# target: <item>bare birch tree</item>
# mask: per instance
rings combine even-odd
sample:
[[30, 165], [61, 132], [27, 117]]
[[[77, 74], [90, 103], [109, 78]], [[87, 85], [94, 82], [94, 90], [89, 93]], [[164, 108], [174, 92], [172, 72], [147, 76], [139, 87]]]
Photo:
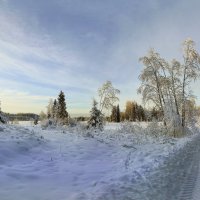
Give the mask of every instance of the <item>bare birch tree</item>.
[[119, 99], [117, 96], [120, 92], [118, 89], [114, 88], [111, 82], [112, 81], [106, 81], [102, 86], [102, 87], [98, 89], [98, 94], [100, 99], [99, 104], [100, 109], [99, 107], [99, 109], [102, 113], [104, 110], [108, 110], [112, 108], [114, 104], [115, 103], [120, 100]]
[[[186, 103], [190, 102], [194, 97], [191, 92], [190, 87], [191, 82], [196, 80], [199, 76], [200, 72], [200, 57], [198, 53], [195, 48], [195, 43], [190, 39], [186, 39], [183, 44], [183, 56], [184, 60], [182, 65], [179, 61], [174, 59], [171, 63], [169, 63], [159, 56], [160, 55], [151, 49], [147, 55], [139, 59], [143, 62], [144, 67], [139, 78], [142, 83], [138, 90], [138, 92], [142, 94], [144, 102], [150, 101], [160, 109], [163, 115], [164, 125], [171, 130], [173, 129], [174, 136], [177, 136], [181, 133], [183, 133], [186, 122]], [[192, 106], [188, 107], [187, 105], [187, 112]]]
[[[160, 73], [162, 65], [162, 63], [167, 63], [160, 57], [161, 56], [157, 53], [152, 49], [151, 49], [148, 54], [148, 55], [141, 58], [140, 57], [140, 61], [142, 61], [144, 65], [144, 68], [141, 73], [139, 77], [142, 83], [139, 89], [138, 88], [138, 92], [142, 94], [144, 102], [145, 103], [149, 101], [153, 102], [161, 111], [164, 117], [164, 109], [165, 99], [164, 97], [162, 83], [163, 85], [163, 78]], [[166, 124], [166, 123], [164, 119], [164, 124]]]

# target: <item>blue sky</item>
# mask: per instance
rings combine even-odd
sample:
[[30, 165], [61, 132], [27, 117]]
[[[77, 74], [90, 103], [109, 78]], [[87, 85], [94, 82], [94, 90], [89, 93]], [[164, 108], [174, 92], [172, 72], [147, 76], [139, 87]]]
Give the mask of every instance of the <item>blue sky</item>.
[[[107, 80], [112, 81], [113, 85], [121, 90], [120, 99], [121, 108], [123, 110], [126, 100], [132, 100], [141, 101], [141, 97], [137, 93], [137, 89], [139, 85], [138, 77], [143, 65], [138, 61], [139, 57], [144, 56], [150, 47], [154, 47], [161, 55], [167, 59], [177, 58], [182, 59], [181, 50], [181, 44], [185, 38], [191, 37], [196, 43], [198, 49], [200, 49], [200, 36], [199, 32], [200, 22], [200, 0], [153, 0], [149, 1], [141, 0], [0, 0], [0, 98], [2, 102], [2, 109], [7, 112], [33, 112], [38, 113], [46, 108], [49, 98], [56, 98], [60, 90], [64, 91], [66, 95], [68, 111], [72, 114], [87, 114], [91, 105], [92, 98], [97, 96], [97, 89]], [[198, 83], [192, 86], [197, 96], [200, 99], [200, 92], [197, 87]]]

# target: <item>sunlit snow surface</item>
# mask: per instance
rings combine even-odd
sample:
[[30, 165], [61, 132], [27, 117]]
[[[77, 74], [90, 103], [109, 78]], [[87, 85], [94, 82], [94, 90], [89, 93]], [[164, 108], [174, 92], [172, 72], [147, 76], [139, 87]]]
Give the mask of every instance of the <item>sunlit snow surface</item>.
[[[127, 200], [125, 199], [141, 200], [178, 199], [178, 196], [184, 195], [183, 189], [185, 180], [187, 180], [187, 174], [194, 157], [198, 155], [200, 143], [198, 135], [169, 141], [167, 143], [159, 142], [149, 142], [145, 144], [135, 145], [131, 145], [131, 135], [121, 137], [120, 134], [126, 134], [117, 132], [118, 127], [113, 124], [107, 126], [105, 131], [100, 134], [89, 135], [83, 134], [72, 128], [64, 129], [50, 129], [42, 130], [40, 126], [36, 127], [30, 126], [22, 126], [0, 125], [0, 199], [3, 200], [93, 200], [113, 200]], [[194, 169], [198, 172], [198, 166]]]

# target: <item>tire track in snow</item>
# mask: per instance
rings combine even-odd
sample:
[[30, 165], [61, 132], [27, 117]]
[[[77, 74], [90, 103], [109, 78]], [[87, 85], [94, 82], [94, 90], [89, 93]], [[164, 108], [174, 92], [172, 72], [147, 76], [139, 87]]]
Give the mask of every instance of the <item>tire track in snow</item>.
[[[191, 166], [189, 171], [190, 171], [189, 175], [185, 178], [183, 188], [181, 192], [180, 199], [181, 200], [191, 200], [195, 199], [193, 197], [194, 189], [196, 185], [197, 181], [197, 177], [199, 166], [199, 164], [193, 163], [192, 166]], [[197, 199], [194, 200], [199, 200], [200, 196], [199, 195]]]
[[196, 182], [195, 186], [193, 190], [193, 194], [192, 199], [195, 200], [199, 200], [200, 198], [200, 166], [199, 168], [200, 164], [200, 157], [199, 159], [198, 174], [196, 177]]
[[180, 193], [179, 199], [182, 200], [199, 200], [200, 198], [200, 166], [199, 168], [200, 162], [200, 142], [194, 146], [196, 146], [196, 147], [194, 151], [190, 152], [191, 155], [190, 160], [191, 158], [191, 163], [188, 169], [187, 173], [184, 177], [183, 182], [182, 189]]
[[[153, 176], [147, 177], [152, 186], [153, 190], [147, 188], [145, 196], [150, 200], [192, 200], [193, 192], [196, 182], [199, 167], [200, 155], [200, 136], [198, 136], [191, 141], [187, 143], [185, 146], [164, 162], [162, 166], [158, 168], [157, 172]], [[198, 200], [200, 199], [199, 195]]]

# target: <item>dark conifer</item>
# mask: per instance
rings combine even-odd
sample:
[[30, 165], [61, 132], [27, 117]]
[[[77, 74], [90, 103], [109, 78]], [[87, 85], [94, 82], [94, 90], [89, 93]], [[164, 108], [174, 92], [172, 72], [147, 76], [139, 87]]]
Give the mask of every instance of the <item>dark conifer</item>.
[[116, 108], [116, 122], [120, 122], [120, 112], [119, 103]]
[[54, 101], [52, 110], [53, 118], [57, 118], [58, 112], [57, 114], [58, 110], [57, 107], [58, 107], [56, 98]]
[[67, 122], [68, 114], [66, 109], [65, 94], [61, 91], [58, 97], [58, 104], [57, 109], [58, 107], [58, 117], [60, 121], [64, 124], [68, 123]]
[[118, 107], [114, 106], [112, 108], [111, 116], [110, 117], [112, 122], [116, 122], [117, 120], [117, 108]]

